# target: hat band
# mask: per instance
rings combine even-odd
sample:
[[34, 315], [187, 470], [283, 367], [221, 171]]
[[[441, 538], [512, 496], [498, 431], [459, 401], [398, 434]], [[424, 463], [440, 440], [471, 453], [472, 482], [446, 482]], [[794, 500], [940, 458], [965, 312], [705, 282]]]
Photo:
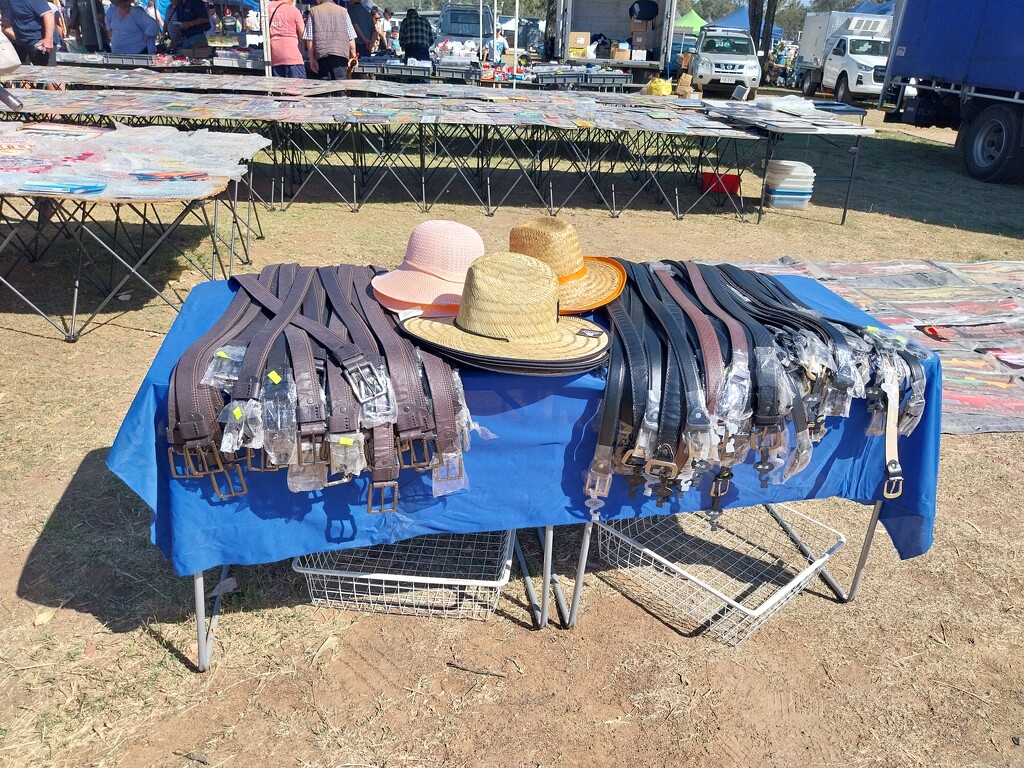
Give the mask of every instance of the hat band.
[[453, 325], [460, 330], [466, 333], [476, 336], [500, 341], [509, 342], [510, 339], [503, 337], [493, 336], [468, 329], [461, 324], [460, 324], [458, 316], [453, 320]]
[[579, 279], [585, 276], [587, 272], [587, 267], [585, 262], [578, 271], [568, 275], [558, 277], [558, 282], [560, 285], [575, 280]]

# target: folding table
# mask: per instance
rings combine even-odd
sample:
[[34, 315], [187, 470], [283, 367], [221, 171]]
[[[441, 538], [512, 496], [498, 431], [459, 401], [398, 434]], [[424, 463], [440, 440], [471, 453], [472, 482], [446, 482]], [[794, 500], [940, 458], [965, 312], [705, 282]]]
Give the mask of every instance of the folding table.
[[[151, 537], [179, 574], [194, 577], [197, 617], [205, 618], [204, 570], [211, 568], [273, 562], [312, 552], [389, 543], [427, 534], [539, 528], [593, 522], [583, 495], [583, 476], [594, 454], [597, 414], [605, 383], [598, 374], [550, 379], [463, 371], [463, 380], [472, 417], [496, 437], [485, 440], [476, 435], [464, 461], [471, 491], [435, 499], [423, 474], [402, 472], [397, 513], [366, 514], [366, 477], [313, 494], [288, 493], [283, 472], [248, 475], [249, 496], [217, 500], [207, 482], [174, 480], [170, 476], [165, 438], [167, 387], [172, 368], [189, 344], [211, 326], [229, 303], [233, 291], [226, 282], [211, 282], [194, 287], [150, 368], [114, 442], [106, 463], [153, 511]], [[884, 439], [863, 435], [869, 421], [862, 401], [855, 401], [850, 419], [829, 419], [827, 434], [815, 448], [808, 468], [783, 485], [762, 489], [750, 464], [737, 468], [723, 507], [836, 497], [872, 504], [883, 495]], [[941, 412], [941, 375], [936, 357], [925, 362], [928, 379], [926, 411], [915, 433], [898, 441], [905, 477], [903, 494], [878, 508], [879, 518], [902, 559], [918, 556], [931, 547], [936, 501]], [[603, 520], [707, 509], [711, 503], [707, 488], [687, 493], [660, 510], [649, 499], [628, 499], [622, 478], [616, 478], [602, 515]], [[872, 319], [810, 279], [782, 277], [787, 287], [811, 306], [863, 324], [873, 324]], [[198, 626], [201, 669], [208, 667], [211, 635], [201, 621]], [[546, 573], [550, 574], [550, 546], [545, 546]]]

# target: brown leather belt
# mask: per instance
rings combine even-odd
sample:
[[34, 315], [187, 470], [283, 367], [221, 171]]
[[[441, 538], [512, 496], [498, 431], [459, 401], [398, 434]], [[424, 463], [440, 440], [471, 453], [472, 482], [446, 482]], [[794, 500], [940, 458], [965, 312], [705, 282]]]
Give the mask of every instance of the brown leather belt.
[[[367, 267], [313, 268], [285, 265], [266, 268], [260, 275], [239, 275], [234, 280], [239, 289], [220, 320], [183, 354], [173, 374], [168, 399], [168, 437], [171, 474], [180, 479], [210, 478], [217, 498], [247, 494], [246, 471], [274, 471], [280, 456], [288, 456], [288, 486], [297, 491], [311, 491], [348, 481], [367, 467], [371, 474], [366, 506], [370, 512], [392, 512], [398, 509], [398, 479], [401, 468], [434, 469], [436, 479], [450, 481], [462, 476], [463, 443], [460, 419], [467, 419], [451, 367], [439, 358], [416, 349], [375, 301], [368, 288], [375, 271]], [[264, 450], [265, 421], [270, 405], [260, 396], [273, 397], [275, 437], [294, 449], [279, 453]], [[210, 378], [209, 373], [229, 351], [240, 356], [225, 378]], [[346, 459], [330, 478], [335, 449]], [[282, 420], [279, 412], [283, 403], [289, 411]], [[202, 383], [204, 379], [218, 381], [218, 387]]]

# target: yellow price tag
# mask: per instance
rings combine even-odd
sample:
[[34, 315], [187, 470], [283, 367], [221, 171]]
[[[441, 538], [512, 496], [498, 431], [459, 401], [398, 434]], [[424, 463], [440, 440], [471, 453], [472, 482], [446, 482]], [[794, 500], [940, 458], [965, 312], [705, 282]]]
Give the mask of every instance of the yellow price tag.
[[273, 384], [278, 385], [282, 380], [282, 378], [275, 369], [268, 372], [267, 376]]
[[344, 437], [339, 437], [337, 442], [341, 445], [346, 446], [350, 446], [354, 445], [354, 441], [352, 438]]
[[236, 406], [233, 410], [232, 414], [236, 420], [241, 420], [243, 416], [243, 412], [241, 408]]
[[222, 350], [218, 350], [220, 351], [217, 351], [215, 356], [222, 359], [227, 359], [229, 355]]

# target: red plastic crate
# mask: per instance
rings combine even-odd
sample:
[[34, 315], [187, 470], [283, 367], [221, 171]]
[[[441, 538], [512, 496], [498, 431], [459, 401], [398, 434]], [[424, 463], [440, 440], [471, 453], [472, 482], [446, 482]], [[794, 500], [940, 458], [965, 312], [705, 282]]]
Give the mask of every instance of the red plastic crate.
[[737, 194], [740, 190], [740, 178], [738, 174], [726, 173], [719, 176], [712, 172], [703, 172], [701, 179], [701, 192], [711, 191], [718, 193], [727, 192], [731, 194]]

